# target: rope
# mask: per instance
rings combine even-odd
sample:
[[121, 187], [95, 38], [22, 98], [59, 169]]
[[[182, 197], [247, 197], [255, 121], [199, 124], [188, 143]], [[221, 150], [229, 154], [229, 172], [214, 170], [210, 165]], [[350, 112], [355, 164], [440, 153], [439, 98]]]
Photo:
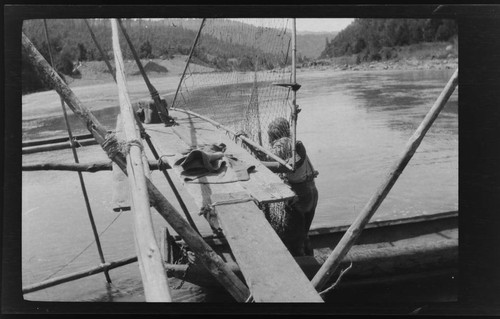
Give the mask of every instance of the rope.
[[213, 203], [205, 205], [205, 206], [200, 209], [200, 211], [199, 216], [203, 215], [203, 216], [207, 217], [207, 215], [214, 214], [214, 208], [217, 206], [227, 205], [234, 204], [242, 203], [252, 201], [256, 203], [256, 205], [259, 205], [258, 201], [254, 198], [252, 197], [249, 197], [245, 198], [237, 199], [233, 199], [222, 201], [217, 201]]
[[328, 288], [319, 293], [320, 296], [323, 297], [330, 291], [334, 289], [340, 282], [343, 276], [351, 269], [353, 265], [352, 260], [350, 264], [346, 269], [345, 269], [340, 272], [339, 276], [335, 282]]
[[105, 151], [110, 159], [113, 160], [118, 154], [123, 153], [123, 150], [127, 148], [125, 146], [126, 142], [120, 141], [119, 142], [115, 134], [116, 133], [107, 133], [102, 144], [103, 151], [104, 150]]
[[217, 201], [213, 203], [206, 205], [200, 209], [199, 215], [205, 217], [209, 223], [211, 227], [213, 232], [217, 235], [222, 235], [222, 229], [215, 227], [215, 223], [211, 223], [211, 219], [216, 218], [216, 214], [214, 208], [217, 206], [227, 205], [234, 204], [242, 203], [252, 201], [258, 206], [260, 205], [256, 199], [252, 197], [245, 198], [237, 199], [233, 199], [222, 201]]
[[123, 152], [125, 156], [129, 154], [130, 148], [133, 146], [137, 146], [140, 148], [141, 152], [144, 150], [143, 146], [140, 140], [134, 139], [131, 140], [125, 143], [125, 148], [123, 151]]
[[170, 164], [169, 166], [165, 161], [164, 162], [162, 158], [166, 156], [167, 155], [163, 155], [158, 158], [158, 169], [162, 171], [167, 169], [170, 168]]
[[[90, 247], [97, 241], [94, 239], [95, 240], [90, 243], [79, 253], [72, 259], [55, 272], [42, 280], [43, 281], [44, 281], [51, 278], [55, 275], [61, 271], [74, 261], [80, 256]], [[123, 212], [122, 210], [113, 220], [99, 235], [100, 236], [105, 233], [110, 226], [120, 217]]]

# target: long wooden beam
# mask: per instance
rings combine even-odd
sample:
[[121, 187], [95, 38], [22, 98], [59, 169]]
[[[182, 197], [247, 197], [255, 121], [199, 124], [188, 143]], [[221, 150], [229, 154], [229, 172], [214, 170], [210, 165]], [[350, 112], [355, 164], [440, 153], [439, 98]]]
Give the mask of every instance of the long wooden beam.
[[[69, 171], [75, 171], [88, 172], [92, 173], [100, 171], [112, 171], [112, 161], [95, 161], [97, 162], [83, 163], [65, 163], [49, 162], [30, 164], [26, 164], [22, 165], [22, 171], [33, 171], [46, 170]], [[151, 170], [159, 170], [160, 165], [159, 161], [153, 160], [148, 161], [150, 171]], [[161, 160], [162, 168], [168, 169], [170, 167], [168, 163]]]
[[[48, 144], [43, 145], [29, 146], [22, 148], [22, 154], [31, 154], [41, 152], [60, 150], [65, 149], [72, 148], [71, 142], [68, 139], [67, 141]], [[94, 138], [88, 138], [90, 139], [79, 140], [74, 141], [75, 147], [95, 145], [98, 144]]]
[[[242, 302], [246, 300], [250, 293], [248, 289], [243, 283], [231, 270], [222, 259], [201, 237], [177, 211], [149, 179], [146, 180], [149, 194], [154, 203], [154, 206], [160, 214], [184, 240], [197, 255], [208, 270], [228, 291], [236, 300]], [[22, 33], [22, 48], [28, 62], [33, 66], [41, 80], [50, 87], [55, 89], [63, 98], [69, 107], [86, 126], [111, 159], [126, 173], [126, 161], [122, 150], [110, 147], [119, 145], [121, 141], [113, 139], [114, 135], [108, 132], [87, 107], [85, 107], [72, 91], [64, 82], [38, 51], [24, 33]]]
[[136, 249], [143, 283], [146, 301], [153, 302], [171, 302], [171, 297], [167, 279], [162, 262], [159, 248], [155, 238], [151, 217], [150, 204], [146, 183], [145, 170], [143, 160], [143, 150], [141, 141], [136, 128], [133, 108], [130, 102], [125, 80], [123, 56], [121, 50], [119, 40], [117, 19], [111, 19], [112, 39], [116, 72], [116, 76], [123, 128], [128, 150], [126, 157], [127, 163], [127, 172], [130, 190], [132, 209], [134, 217], [134, 224]]
[[312, 282], [316, 289], [320, 290], [329, 279], [338, 267], [350, 248], [352, 247], [364, 228], [385, 198], [416, 151], [426, 133], [433, 123], [455, 89], [458, 84], [458, 68], [452, 76], [430, 110], [422, 122], [407, 143], [404, 150], [400, 156], [389, 170], [387, 176], [344, 235], [339, 243], [312, 280]]
[[22, 292], [26, 294], [44, 289], [86, 277], [103, 272], [129, 264], [137, 261], [137, 257], [131, 257], [116, 261], [108, 262], [99, 265], [85, 270], [46, 280], [38, 283], [25, 286], [22, 288]]
[[[22, 147], [26, 147], [43, 145], [57, 143], [61, 142], [65, 142], [69, 143], [69, 139], [67, 136], [65, 137], [45, 138], [43, 139], [36, 139], [25, 141], [22, 142]], [[93, 139], [93, 138], [92, 134], [86, 133], [87, 134], [73, 135], [73, 138], [77, 140]]]

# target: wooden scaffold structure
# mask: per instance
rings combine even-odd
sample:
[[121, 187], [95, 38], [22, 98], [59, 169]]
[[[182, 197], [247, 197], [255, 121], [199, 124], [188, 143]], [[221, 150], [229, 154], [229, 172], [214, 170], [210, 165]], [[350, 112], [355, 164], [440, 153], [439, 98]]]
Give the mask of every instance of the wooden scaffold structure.
[[[102, 264], [84, 271], [24, 287], [22, 292], [27, 293], [101, 272], [105, 273], [106, 279], [110, 282], [108, 270], [138, 261], [147, 302], [172, 302], [165, 267], [158, 244], [154, 237], [151, 221], [151, 205], [163, 217], [195, 254], [203, 266], [229, 293], [237, 302], [323, 302], [321, 293], [412, 157], [429, 129], [459, 83], [457, 69], [420, 125], [410, 138], [404, 150], [389, 171], [387, 176], [311, 281], [306, 276], [287, 250], [262, 213], [258, 204], [285, 201], [295, 196], [291, 190], [254, 158], [243, 150], [228, 136], [221, 137], [217, 130], [221, 128], [235, 138], [249, 143], [275, 159], [289, 169], [294, 170], [287, 163], [253, 141], [210, 119], [193, 112], [172, 107], [169, 112], [145, 72], [122, 23], [117, 19], [111, 19], [113, 47], [116, 75], [97, 41], [87, 21], [86, 22], [93, 39], [116, 82], [120, 104], [120, 114], [115, 133], [107, 130], [81, 102], [48, 62], [42, 56], [27, 37], [22, 33], [23, 53], [36, 70], [42, 80], [59, 94], [66, 120], [65, 104], [69, 107], [90, 132], [84, 139], [93, 138], [105, 151], [111, 162], [79, 163], [74, 144], [75, 139], [67, 125], [69, 140], [76, 163], [43, 163], [23, 167], [24, 171], [47, 169], [77, 171], [88, 204], [81, 172], [93, 172], [112, 169], [127, 176], [134, 222], [136, 256], [112, 262], [106, 262], [99, 244], [89, 205], [87, 205]], [[216, 184], [183, 184], [200, 210], [207, 209], [211, 212], [207, 218], [210, 224], [221, 228], [243, 275], [244, 282], [234, 272], [234, 266], [225, 262], [201, 236], [170, 176], [167, 169], [180, 176], [180, 170], [174, 167], [179, 156], [162, 157], [160, 150], [180, 154], [180, 149], [187, 145], [191, 147], [209, 144], [222, 139], [228, 150], [256, 167], [255, 179], [234, 185]], [[164, 122], [160, 124], [142, 124], [134, 112], [127, 91], [123, 60], [119, 40], [119, 28], [125, 37], [153, 100]], [[185, 219], [180, 214], [156, 187], [149, 177], [151, 169], [158, 169], [163, 172], [184, 213]], [[294, 73], [288, 86], [293, 90], [292, 135], [296, 135], [296, 121], [299, 110], [296, 104], [296, 91], [299, 87]], [[146, 141], [155, 161], [148, 160], [142, 139]], [[295, 58], [296, 44], [293, 37], [292, 51]], [[193, 46], [195, 45], [203, 24], [203, 20]], [[53, 142], [67, 144], [68, 140], [58, 141]], [[210, 217], [216, 216], [216, 222], [212, 223]], [[173, 114], [178, 125], [173, 125]], [[37, 143], [26, 147], [38, 147]]]

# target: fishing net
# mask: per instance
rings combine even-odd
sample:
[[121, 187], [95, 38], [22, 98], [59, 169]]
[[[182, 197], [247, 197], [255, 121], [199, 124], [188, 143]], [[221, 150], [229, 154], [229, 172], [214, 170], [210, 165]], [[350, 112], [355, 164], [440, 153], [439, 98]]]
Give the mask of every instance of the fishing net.
[[[191, 111], [211, 119], [236, 132], [242, 133], [266, 149], [271, 150], [274, 135], [289, 136], [291, 124], [292, 106], [292, 92], [290, 87], [285, 85], [292, 82], [292, 19], [241, 19], [234, 21], [219, 19], [207, 19], [204, 23], [190, 61], [173, 102], [172, 107]], [[264, 214], [281, 238], [286, 227], [286, 216], [283, 203], [274, 203], [263, 206]], [[213, 72], [202, 73], [196, 71], [195, 66], [206, 64], [207, 60], [214, 68]], [[284, 119], [288, 125], [282, 126], [271, 125], [278, 119]], [[275, 132], [267, 131], [272, 126]], [[266, 159], [261, 156], [254, 154], [261, 159]]]
[[[291, 82], [291, 36], [291, 19], [240, 19], [236, 21], [221, 19], [207, 19], [204, 24], [190, 62], [181, 82], [173, 107], [188, 110], [209, 118], [236, 132], [244, 133], [248, 137], [265, 148], [271, 148], [266, 130], [272, 121], [280, 117], [290, 121], [292, 107], [291, 103], [292, 93], [290, 88], [284, 85]], [[213, 72], [199, 73], [194, 67], [198, 64], [206, 64], [207, 60], [214, 68]]]

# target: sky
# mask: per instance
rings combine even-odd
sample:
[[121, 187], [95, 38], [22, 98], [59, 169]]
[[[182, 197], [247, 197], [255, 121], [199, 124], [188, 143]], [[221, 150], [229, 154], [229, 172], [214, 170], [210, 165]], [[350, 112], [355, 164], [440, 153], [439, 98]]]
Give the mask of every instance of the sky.
[[296, 21], [296, 28], [298, 32], [306, 31], [321, 32], [325, 32], [340, 31], [350, 24], [354, 19], [338, 18], [334, 19], [330, 18], [312, 18], [302, 19], [298, 18]]

